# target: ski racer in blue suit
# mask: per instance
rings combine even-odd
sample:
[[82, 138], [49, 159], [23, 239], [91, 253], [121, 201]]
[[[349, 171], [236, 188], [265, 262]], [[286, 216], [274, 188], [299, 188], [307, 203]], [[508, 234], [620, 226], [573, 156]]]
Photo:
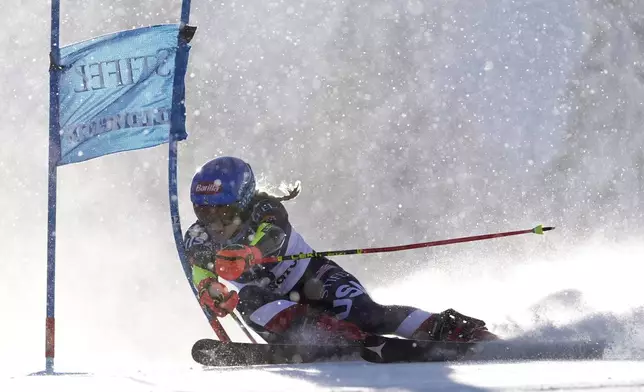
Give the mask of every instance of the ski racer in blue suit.
[[[277, 197], [257, 191], [253, 171], [248, 163], [236, 157], [219, 157], [204, 164], [194, 176], [191, 186], [191, 199], [197, 220], [187, 231], [185, 237], [185, 250], [193, 271], [193, 283], [198, 290], [200, 305], [214, 316], [223, 317], [237, 309], [246, 323], [268, 342], [351, 342], [364, 339], [367, 334], [391, 334], [406, 338], [430, 340], [469, 341], [492, 340], [498, 338], [486, 329], [484, 321], [463, 315], [451, 309], [438, 314], [407, 306], [385, 306], [374, 302], [358, 279], [327, 257], [315, 257], [264, 264], [254, 263], [265, 257], [315, 252], [312, 248], [292, 226], [283, 202], [298, 196], [299, 188], [292, 189], [287, 196]], [[237, 289], [229, 290], [218, 278], [225, 279]]]

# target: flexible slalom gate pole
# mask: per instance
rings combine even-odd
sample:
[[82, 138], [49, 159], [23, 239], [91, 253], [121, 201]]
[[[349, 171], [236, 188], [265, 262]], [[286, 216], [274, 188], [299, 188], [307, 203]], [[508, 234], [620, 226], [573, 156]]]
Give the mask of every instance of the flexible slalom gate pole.
[[329, 257], [356, 254], [363, 254], [380, 253], [398, 251], [422, 248], [477, 241], [526, 234], [537, 234], [542, 235], [543, 233], [554, 229], [554, 227], [545, 227], [539, 225], [531, 229], [480, 235], [435, 241], [395, 246], [387, 247], [368, 248], [344, 250], [338, 250], [318, 252], [304, 253], [290, 255], [267, 257], [253, 262], [253, 264], [260, 264], [302, 259], [314, 257]]
[[[192, 281], [192, 272], [191, 267], [186, 257], [183, 243], [181, 226], [178, 205], [177, 176], [177, 141], [170, 134], [169, 149], [169, 193], [170, 201], [171, 219], [175, 243], [180, 261], [185, 275], [192, 290], [195, 297], [198, 297], [198, 293]], [[216, 317], [204, 311], [204, 313], [209, 323], [219, 340], [229, 342], [230, 338], [221, 324]]]
[[[170, 131], [169, 140], [169, 164], [168, 168], [169, 184], [169, 192], [171, 219], [175, 243], [183, 270], [195, 297], [198, 297], [198, 293], [192, 281], [192, 272], [191, 267], [186, 258], [183, 241], [178, 204], [177, 177], [177, 154], [178, 144], [174, 134]], [[182, 0], [181, 19], [181, 24], [182, 28], [187, 33], [185, 37], [180, 34], [178, 44], [180, 48], [184, 48], [194, 32], [194, 28], [188, 27], [190, 11], [190, 0]], [[204, 313], [208, 320], [211, 327], [215, 333], [219, 340], [227, 342], [231, 341], [229, 336], [217, 318], [217, 317], [204, 310]], [[233, 319], [242, 330], [251, 342], [256, 343], [255, 339], [250, 332], [236, 314], [230, 313]], [[183, 74], [176, 71], [174, 85], [177, 86], [182, 86], [183, 82], [175, 79]], [[182, 95], [175, 87], [173, 100]], [[172, 112], [171, 122], [179, 120], [178, 115]], [[178, 55], [176, 61], [180, 61]]]
[[[174, 134], [170, 131], [169, 140], [168, 175], [169, 177], [169, 195], [171, 219], [175, 243], [180, 261], [187, 279], [195, 297], [197, 297], [198, 293], [192, 282], [192, 273], [191, 268], [186, 258], [184, 249], [178, 204], [177, 177], [177, 154], [178, 144]], [[219, 340], [224, 341], [230, 341], [230, 338], [221, 324], [216, 317], [204, 311], [209, 323]], [[184, 30], [189, 22], [190, 8], [190, 0], [182, 0], [181, 17], [181, 25]], [[181, 75], [177, 72], [174, 79], [173, 101], [179, 98], [181, 92], [175, 87], [181, 85], [181, 81], [175, 80]], [[180, 34], [178, 38], [178, 44], [180, 48], [184, 48], [187, 43]], [[178, 113], [171, 113], [171, 122], [180, 120]]]

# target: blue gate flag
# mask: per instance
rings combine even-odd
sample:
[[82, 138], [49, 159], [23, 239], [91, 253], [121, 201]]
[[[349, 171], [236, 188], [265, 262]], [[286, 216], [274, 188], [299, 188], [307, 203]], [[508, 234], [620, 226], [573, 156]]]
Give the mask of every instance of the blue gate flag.
[[[172, 131], [174, 140], [184, 140], [187, 136], [185, 129], [184, 82], [188, 59], [189, 44], [179, 45], [180, 24], [150, 26], [109, 34], [61, 48], [59, 69], [60, 141], [60, 158], [57, 165], [75, 163], [113, 153], [150, 147], [168, 142]], [[174, 111], [181, 119], [171, 124], [171, 115]], [[181, 73], [180, 77], [175, 79], [175, 73]]]

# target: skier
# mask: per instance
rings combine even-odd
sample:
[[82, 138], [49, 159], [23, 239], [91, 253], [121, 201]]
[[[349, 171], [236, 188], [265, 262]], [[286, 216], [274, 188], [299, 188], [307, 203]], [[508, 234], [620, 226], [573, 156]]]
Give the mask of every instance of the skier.
[[[191, 188], [191, 199], [197, 220], [187, 231], [185, 237], [185, 250], [193, 272], [193, 283], [197, 287], [200, 306], [218, 317], [223, 317], [237, 309], [246, 323], [268, 342], [354, 342], [364, 339], [369, 334], [391, 334], [406, 338], [429, 340], [468, 341], [495, 340], [496, 336], [487, 330], [484, 322], [449, 309], [440, 313], [433, 313], [407, 306], [384, 306], [373, 301], [357, 278], [328, 258], [315, 257], [264, 264], [255, 263], [264, 257], [315, 252], [290, 223], [287, 211], [282, 202], [295, 198], [300, 193], [299, 185], [290, 190], [288, 195], [280, 197], [257, 191], [253, 171], [248, 163], [236, 157], [219, 157], [204, 164], [193, 177]], [[231, 283], [238, 291], [230, 290], [219, 281], [219, 277]]]

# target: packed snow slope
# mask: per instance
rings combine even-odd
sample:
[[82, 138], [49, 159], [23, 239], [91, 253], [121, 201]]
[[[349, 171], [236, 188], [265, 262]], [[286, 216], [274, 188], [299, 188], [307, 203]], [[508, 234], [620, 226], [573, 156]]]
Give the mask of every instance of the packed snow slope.
[[[342, 257], [335, 260], [355, 274], [379, 302], [415, 305], [434, 312], [450, 307], [483, 319], [500, 335], [540, 338], [599, 337], [611, 342], [606, 361], [587, 363], [408, 365], [327, 364], [208, 371], [192, 364], [189, 353], [193, 341], [212, 334], [186, 282], [176, 255], [168, 214], [166, 146], [105, 157], [58, 169], [56, 312], [56, 370], [90, 374], [49, 377], [26, 376], [44, 368], [45, 268], [46, 259], [49, 2], [32, 2], [3, 13], [1, 83], [0, 203], [4, 210], [0, 225], [0, 390], [213, 390], [328, 390], [637, 389], [642, 387], [644, 292], [640, 289], [644, 254], [644, 157], [642, 55], [644, 3], [626, 0], [492, 0], [273, 2], [218, 2], [194, 0], [191, 23], [198, 26], [190, 56], [186, 103], [189, 137], [179, 149], [179, 194], [183, 229], [194, 219], [187, 193], [194, 169], [215, 155], [237, 155], [251, 162], [262, 186], [276, 191], [281, 182], [303, 181], [303, 194], [286, 204], [293, 224], [317, 250], [385, 246], [532, 227], [540, 223], [558, 227], [550, 233], [382, 255]], [[62, 45], [112, 31], [178, 20], [180, 1], [62, 0]], [[242, 339], [229, 320], [223, 320], [233, 336]]]
[[480, 364], [449, 366], [441, 364], [371, 365], [352, 363], [339, 365], [335, 364], [304, 365], [281, 367], [272, 366], [252, 369], [204, 370], [172, 367], [166, 368], [157, 367], [151, 370], [103, 370], [87, 375], [64, 375], [48, 377], [16, 377], [0, 384], [5, 391], [27, 392], [35, 390], [74, 392], [94, 391], [105, 392], [118, 390], [132, 392], [165, 391], [180, 391], [184, 392], [222, 390], [233, 390], [238, 392], [327, 391], [355, 392], [360, 391], [466, 391], [470, 392], [492, 390], [537, 391], [541, 390], [602, 391], [624, 391], [644, 389], [644, 364], [640, 362], [566, 362], [562, 363], [510, 364]]

